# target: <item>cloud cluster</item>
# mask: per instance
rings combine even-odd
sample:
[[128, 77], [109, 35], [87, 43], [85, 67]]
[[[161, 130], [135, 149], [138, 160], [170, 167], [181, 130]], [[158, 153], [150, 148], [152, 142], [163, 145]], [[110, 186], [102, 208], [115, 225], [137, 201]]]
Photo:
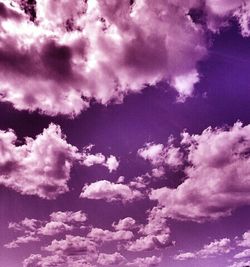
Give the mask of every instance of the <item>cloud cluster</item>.
[[163, 206], [162, 213], [167, 217], [180, 220], [187, 220], [200, 221], [217, 219], [221, 217], [230, 215], [232, 211], [238, 207], [250, 204], [250, 199], [249, 195], [250, 189], [250, 156], [249, 152], [250, 148], [250, 125], [243, 126], [241, 122], [236, 122], [232, 128], [219, 128], [213, 129], [209, 127], [200, 134], [191, 135], [186, 132], [183, 133], [182, 138], [181, 145], [187, 152], [187, 160], [190, 165], [185, 168], [186, 180], [176, 188], [171, 188], [165, 187], [158, 189], [152, 190], [150, 198], [158, 201], [159, 205]]
[[[166, 81], [178, 91], [181, 100], [191, 95], [195, 85], [199, 80], [199, 74], [197, 70], [197, 62], [203, 59], [207, 52], [207, 45], [206, 40], [208, 31], [216, 32], [233, 16], [237, 18], [241, 27], [243, 36], [249, 36], [249, 30], [248, 26], [250, 5], [239, 0], [229, 2], [224, 0], [217, 1], [211, 0], [202, 1], [198, 0], [186, 1], [147, 1], [137, 0], [132, 4], [129, 0], [121, 1], [83, 1], [75, 0], [71, 6], [65, 1], [55, 2], [51, 0], [37, 0], [35, 4], [19, 0], [11, 1], [6, 0], [1, 4], [0, 25], [2, 34], [0, 36], [1, 101], [6, 101], [12, 103], [19, 110], [39, 111], [50, 115], [64, 114], [73, 117], [88, 108], [92, 99], [105, 105], [114, 102], [118, 103], [122, 101], [125, 95], [141, 91], [146, 85], [153, 85], [162, 80]], [[200, 10], [201, 17], [197, 18], [192, 15], [194, 10]]]
[[33, 219], [26, 218], [20, 222], [9, 222], [9, 229], [16, 231], [21, 232], [25, 235], [20, 236], [16, 239], [5, 245], [6, 248], [16, 248], [20, 246], [20, 244], [29, 243], [35, 241], [41, 241], [42, 237], [47, 236], [53, 236], [71, 231], [75, 229], [84, 229], [87, 218], [86, 214], [81, 211], [74, 212], [68, 211], [63, 212], [59, 210], [58, 212], [54, 212], [50, 214], [50, 220], [44, 221]]
[[70, 172], [73, 162], [79, 158], [79, 154], [77, 152], [77, 148], [67, 143], [65, 137], [62, 133], [60, 127], [53, 124], [50, 124], [48, 128], [43, 130], [41, 134], [37, 135], [35, 139], [26, 137], [24, 145], [17, 145], [17, 137], [12, 130], [4, 131], [0, 131], [0, 184], [12, 189], [22, 194], [31, 195], [36, 195], [42, 198], [49, 199], [54, 199], [59, 195], [68, 191], [67, 181], [70, 179]]
[[198, 258], [204, 258], [217, 257], [220, 255], [226, 254], [230, 252], [232, 249], [231, 244], [231, 240], [227, 238], [223, 238], [219, 240], [214, 240], [214, 241], [204, 246], [202, 249], [195, 252], [183, 252], [179, 254], [174, 257], [175, 260], [183, 261]]
[[103, 199], [107, 201], [108, 202], [117, 201], [119, 200], [123, 202], [133, 201], [133, 200], [141, 198], [142, 196], [140, 192], [136, 190], [133, 190], [127, 185], [117, 183], [113, 183], [106, 180], [101, 180], [85, 186], [84, 187], [80, 196], [82, 198], [92, 199], [99, 200]]
[[89, 149], [84, 149], [81, 154], [77, 148], [66, 141], [66, 137], [62, 132], [60, 126], [51, 123], [50, 125], [34, 138], [26, 137], [24, 142], [21, 144], [13, 130], [0, 131], [0, 185], [10, 188], [24, 195], [35, 195], [41, 198], [48, 199], [55, 199], [60, 195], [69, 191], [67, 184], [70, 178], [70, 172], [74, 162], [88, 167], [97, 164], [101, 164], [111, 172], [118, 168], [119, 163], [115, 156], [111, 155], [107, 157], [100, 153], [95, 154], [91, 154]]

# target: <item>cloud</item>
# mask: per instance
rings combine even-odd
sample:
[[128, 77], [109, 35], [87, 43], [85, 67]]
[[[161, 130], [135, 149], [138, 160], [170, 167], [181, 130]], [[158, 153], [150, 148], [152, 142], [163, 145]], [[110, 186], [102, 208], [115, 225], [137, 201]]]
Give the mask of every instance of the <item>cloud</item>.
[[183, 164], [183, 153], [182, 153], [180, 148], [174, 146], [173, 143], [173, 139], [174, 138], [170, 137], [167, 145], [151, 143], [147, 143], [141, 148], [137, 151], [138, 155], [145, 160], [147, 160], [154, 168], [152, 169], [152, 173], [151, 175], [158, 178], [164, 176], [166, 171], [165, 168], [168, 168], [167, 167], [172, 170], [177, 170], [181, 168]]
[[58, 222], [74, 224], [77, 223], [82, 223], [86, 222], [87, 218], [87, 215], [81, 211], [77, 211], [75, 212], [71, 211], [67, 211], [61, 212], [63, 211], [58, 211], [50, 214], [51, 221]]
[[246, 267], [250, 265], [250, 261], [242, 261], [238, 262], [235, 262], [232, 264], [227, 267]]
[[20, 244], [29, 243], [35, 241], [41, 241], [44, 236], [52, 236], [71, 231], [75, 229], [80, 230], [84, 228], [87, 218], [86, 214], [81, 211], [73, 212], [74, 211], [69, 211], [61, 212], [63, 211], [58, 211], [50, 214], [50, 221], [46, 221], [26, 218], [19, 223], [15, 222], [9, 222], [9, 229], [15, 230], [23, 233], [23, 235], [16, 238], [16, 240], [4, 245], [7, 248], [14, 248], [19, 247]]
[[110, 254], [100, 253], [98, 257], [97, 263], [103, 266], [109, 266], [113, 265], [116, 266], [120, 265], [125, 262], [125, 259], [120, 253], [116, 252], [112, 254]]
[[4, 247], [10, 249], [19, 247], [20, 244], [24, 244], [36, 241], [40, 241], [40, 238], [36, 236], [30, 235], [26, 235], [24, 236], [18, 237], [17, 239], [9, 243], [4, 245]]
[[44, 226], [39, 229], [38, 233], [42, 235], [49, 235], [47, 236], [55, 235], [61, 233], [68, 232], [66, 231], [71, 231], [73, 228], [73, 226], [70, 226], [62, 222], [58, 222], [53, 221], [49, 222]]
[[131, 240], [134, 236], [132, 232], [130, 231], [124, 230], [120, 230], [114, 231], [104, 230], [100, 228], [94, 228], [88, 233], [87, 237], [91, 240], [93, 240], [97, 243], [103, 242], [120, 241], [124, 241]]
[[23, 267], [35, 267], [33, 266], [40, 267], [58, 266], [60, 266], [65, 263], [65, 258], [61, 256], [57, 255], [50, 256], [44, 257], [42, 255], [38, 254], [31, 254], [30, 256], [23, 261]]
[[234, 258], [237, 259], [246, 258], [250, 257], [250, 249], [246, 249], [234, 255]]
[[[195, 84], [199, 79], [197, 74], [195, 79], [188, 78], [196, 72], [196, 66], [206, 53], [205, 31], [187, 16], [188, 10], [197, 5], [192, 3], [167, 2], [159, 0], [153, 4], [150, 2], [138, 1], [130, 7], [129, 1], [100, 2], [95, 0], [90, 3], [76, 0], [71, 7], [64, 1], [56, 3], [50, 0], [46, 1], [36, 1], [36, 6], [23, 5], [23, 1], [16, 0], [15, 8], [20, 13], [19, 21], [8, 15], [4, 16], [0, 26], [4, 32], [0, 39], [1, 46], [0, 53], [0, 67], [3, 71], [0, 77], [2, 85], [1, 100], [12, 103], [19, 110], [36, 110], [51, 115], [61, 114], [74, 116], [89, 107], [89, 103], [91, 99], [106, 105], [113, 102], [121, 102], [128, 93], [135, 93], [141, 91], [146, 84], [153, 85], [162, 80], [166, 80], [174, 86], [180, 77], [186, 80], [180, 87], [177, 83], [176, 90], [183, 96], [191, 95]], [[5, 6], [6, 14], [10, 14], [10, 6]], [[176, 42], [176, 33], [179, 37]]]
[[121, 201], [126, 202], [142, 197], [140, 192], [136, 190], [132, 190], [129, 186], [121, 184], [116, 184], [105, 180], [101, 180], [85, 186], [84, 187], [80, 196], [82, 198], [94, 199], [98, 200], [103, 199], [109, 202], [121, 200]]
[[250, 125], [243, 126], [241, 122], [236, 122], [232, 128], [219, 128], [213, 129], [209, 127], [200, 134], [191, 135], [186, 132], [183, 133], [181, 145], [187, 151], [187, 160], [190, 165], [185, 168], [186, 180], [177, 187], [173, 189], [165, 187], [158, 189], [152, 190], [150, 198], [153, 200], [157, 200], [162, 207], [162, 213], [167, 217], [180, 220], [187, 220], [200, 221], [211, 220], [230, 215], [234, 209], [241, 206], [250, 204], [250, 199], [249, 195], [250, 187], [249, 179], [250, 171], [249, 167], [250, 159], [249, 148], [250, 150]]
[[242, 235], [242, 239], [241, 240], [237, 240], [237, 245], [241, 247], [249, 247], [250, 249], [250, 230], [246, 232]]
[[4, 131], [0, 131], [0, 140], [1, 144], [0, 151], [1, 158], [0, 163], [0, 184], [12, 189], [22, 194], [29, 195], [35, 195], [45, 199], [54, 199], [59, 195], [68, 191], [67, 181], [70, 179], [70, 172], [73, 162], [78, 159], [77, 148], [67, 143], [64, 135], [63, 135], [60, 127], [51, 123], [48, 128], [43, 130], [41, 134], [37, 135], [35, 139], [26, 137], [24, 145], [16, 145], [18, 139], [12, 130]]
[[91, 150], [92, 146], [88, 146], [84, 151], [83, 153], [83, 157], [82, 164], [88, 167], [95, 165], [102, 165], [108, 168], [109, 172], [112, 172], [116, 170], [119, 166], [119, 162], [115, 156], [114, 155], [110, 155], [110, 156], [106, 158], [102, 153], [92, 154], [89, 153], [89, 147]]
[[135, 220], [134, 219], [130, 217], [125, 217], [127, 218], [121, 219], [119, 220], [117, 224], [113, 223], [112, 225], [114, 228], [114, 229], [118, 231], [119, 230], [132, 230], [139, 226], [137, 225]]
[[140, 225], [139, 228], [138, 234], [141, 236], [137, 238], [137, 239], [127, 243], [125, 247], [128, 251], [138, 252], [143, 251], [148, 251], [156, 249], [164, 249], [173, 245], [174, 245], [174, 242], [170, 240], [170, 228], [166, 225], [166, 220], [162, 215], [159, 209], [155, 207], [149, 212], [146, 225]]
[[157, 266], [161, 263], [162, 259], [162, 257], [152, 256], [151, 257], [137, 258], [131, 262], [126, 265], [127, 266], [144, 267], [150, 267]]
[[9, 229], [12, 229], [16, 231], [22, 231], [26, 233], [30, 233], [34, 231], [38, 228], [41, 223], [41, 222], [35, 219], [33, 219], [25, 218], [25, 219], [18, 223], [14, 222], [10, 222], [8, 226]]
[[96, 252], [96, 243], [84, 237], [79, 236], [67, 235], [66, 235], [65, 239], [57, 240], [53, 240], [50, 245], [44, 248], [47, 251], [58, 254], [66, 255], [70, 255], [85, 254], [85, 253], [90, 254], [95, 254]]
[[185, 261], [186, 260], [197, 258], [202, 258], [204, 259], [212, 257], [217, 257], [221, 255], [229, 253], [232, 249], [231, 245], [231, 240], [227, 238], [223, 238], [219, 240], [214, 240], [214, 241], [204, 246], [202, 249], [195, 252], [184, 252], [179, 254], [174, 257], [175, 260]]
[[[73, 117], [88, 108], [92, 100], [105, 105], [112, 103], [121, 103], [126, 95], [139, 92], [149, 85], [155, 85], [161, 81], [165, 81], [177, 90], [181, 101], [193, 94], [195, 84], [200, 80], [197, 68], [197, 63], [204, 59], [207, 54], [208, 44], [207, 40], [211, 31], [217, 32], [234, 17], [238, 20], [243, 36], [249, 36], [249, 23], [250, 5], [239, 0], [230, 1], [220, 0], [168, 1], [161, 0], [147, 1], [138, 0], [132, 6], [129, 0], [121, 2], [117, 0], [111, 2], [94, 0], [90, 2], [75, 0], [71, 6], [65, 1], [55, 2], [51, 0], [37, 0], [35, 4], [26, 4], [20, 0], [2, 2], [0, 26], [3, 33], [0, 39], [1, 48], [0, 52], [1, 86], [1, 101], [12, 103], [16, 109], [21, 110], [37, 111], [53, 116], [61, 114]], [[199, 10], [202, 16], [199, 20], [193, 18], [191, 10]]]

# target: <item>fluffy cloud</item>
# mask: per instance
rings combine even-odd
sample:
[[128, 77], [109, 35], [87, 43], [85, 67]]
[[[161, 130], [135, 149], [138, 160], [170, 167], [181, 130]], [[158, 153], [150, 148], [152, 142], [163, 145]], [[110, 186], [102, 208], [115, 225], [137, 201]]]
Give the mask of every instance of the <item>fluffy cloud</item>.
[[24, 244], [36, 241], [40, 241], [40, 238], [36, 236], [30, 235], [27, 235], [19, 237], [17, 239], [9, 243], [4, 245], [4, 247], [8, 248], [10, 249], [19, 247], [20, 244]]
[[120, 200], [124, 202], [131, 201], [133, 200], [141, 197], [141, 193], [139, 191], [130, 189], [130, 187], [126, 185], [121, 184], [117, 184], [104, 180], [100, 180], [84, 187], [80, 196], [82, 198], [94, 199], [98, 200], [103, 199], [109, 202], [114, 201]]
[[171, 144], [167, 145], [166, 147], [162, 144], [147, 143], [144, 147], [138, 150], [138, 154], [144, 159], [149, 161], [152, 165], [156, 166], [161, 165], [167, 165], [171, 167], [177, 167], [183, 164], [183, 155], [180, 150], [180, 148], [175, 147]]
[[120, 253], [116, 252], [114, 254], [110, 254], [100, 253], [98, 257], [97, 263], [103, 266], [108, 266], [113, 265], [117, 266], [125, 262], [125, 259]]
[[250, 249], [250, 230], [246, 232], [242, 235], [242, 239], [237, 241], [237, 245], [241, 247], [249, 247]]
[[100, 228], [94, 228], [88, 233], [87, 237], [92, 240], [93, 240], [98, 243], [102, 242], [121, 241], [131, 240], [134, 236], [132, 232], [130, 231], [122, 230], [114, 231], [104, 230]]
[[81, 211], [77, 211], [75, 212], [71, 211], [67, 211], [63, 212], [61, 211], [57, 211], [59, 212], [54, 212], [50, 214], [51, 221], [57, 222], [68, 223], [74, 224], [75, 223], [84, 223], [87, 219], [87, 215]]
[[234, 262], [233, 264], [229, 265], [229, 267], [246, 267], [250, 265], [250, 261], [242, 261], [238, 262]]
[[0, 131], [0, 154], [1, 158], [0, 163], [0, 184], [26, 195], [36, 195], [42, 198], [49, 199], [54, 199], [59, 195], [69, 191], [67, 183], [70, 178], [70, 172], [73, 162], [78, 159], [77, 148], [67, 143], [64, 136], [61, 131], [60, 127], [53, 124], [50, 124], [48, 128], [44, 130], [42, 134], [37, 135], [35, 139], [26, 137], [24, 145], [16, 145], [17, 141], [17, 138], [14, 132], [10, 130], [6, 131]]
[[[182, 100], [193, 94], [194, 86], [199, 80], [199, 74], [196, 67], [198, 62], [207, 54], [207, 38], [209, 30], [216, 32], [233, 16], [237, 18], [241, 27], [243, 36], [249, 36], [249, 17], [250, 3], [245, 4], [240, 0], [229, 1], [222, 0], [162, 1], [164, 0], [148, 1], [137, 0], [132, 5], [129, 0], [123, 1], [102, 1], [94, 0], [90, 2], [75, 0], [71, 6], [65, 1], [55, 2], [51, 0], [37, 0], [35, 4], [28, 4], [20, 0], [10, 1], [6, 0], [2, 4], [2, 12], [0, 26], [2, 32], [0, 39], [1, 97], [1, 101], [11, 102], [19, 110], [36, 110], [51, 115], [63, 114], [73, 116], [88, 108], [92, 99], [105, 105], [113, 102], [120, 103], [127, 94], [139, 92], [147, 85], [153, 85], [162, 80], [166, 81], [175, 88]], [[192, 10], [200, 10], [203, 16], [197, 20], [192, 17]]]
[[199, 135], [191, 135], [185, 132], [183, 133], [182, 142], [182, 146], [187, 150], [187, 160], [190, 164], [185, 170], [187, 179], [175, 189], [165, 187], [151, 191], [151, 200], [158, 200], [159, 204], [163, 206], [162, 212], [165, 216], [181, 220], [188, 220], [201, 221], [215, 219], [225, 216], [230, 215], [233, 210], [241, 206], [250, 204], [250, 198], [249, 194], [250, 190], [250, 157], [249, 153], [250, 145], [250, 125], [243, 126], [239, 121], [234, 126], [228, 129], [222, 128], [213, 129], [210, 127], [205, 130]]
[[147, 223], [145, 225], [141, 225], [139, 226], [139, 230], [138, 232], [141, 236], [135, 240], [132, 241], [127, 243], [125, 247], [128, 251], [138, 252], [143, 251], [148, 251], [156, 249], [164, 249], [170, 246], [174, 245], [174, 242], [170, 240], [170, 230], [168, 226], [166, 224], [166, 219], [162, 216], [161, 211], [157, 208], [155, 207], [150, 211], [147, 219]]
[[[0, 77], [2, 86], [1, 91], [1, 100], [10, 102], [18, 109], [38, 110], [49, 115], [64, 114], [72, 116], [78, 114], [89, 106], [89, 101], [93, 99], [104, 104], [122, 101], [123, 97], [130, 92], [137, 92], [144, 88], [146, 84], [154, 84], [163, 79], [167, 79], [183, 96], [192, 94], [193, 86], [198, 80], [198, 73], [195, 79], [190, 77], [196, 72], [196, 63], [204, 57], [206, 49], [204, 30], [187, 16], [188, 10], [197, 5], [193, 3], [166, 2], [161, 0], [151, 2], [137, 1], [132, 7], [128, 1], [100, 1], [93, 0], [89, 3], [77, 0], [70, 6], [64, 1], [56, 2], [49, 0], [44, 1], [40, 0], [36, 1], [36, 6], [23, 6], [23, 1], [16, 0], [15, 9], [18, 10], [19, 20], [15, 19], [9, 1], [5, 1], [6, 16], [2, 18], [0, 25], [4, 34], [0, 35], [1, 51], [0, 49], [2, 74]], [[186, 80], [180, 84], [176, 80]], [[177, 33], [179, 41], [175, 42]]]
[[236, 254], [234, 256], [235, 259], [247, 258], [250, 257], [250, 249], [247, 249], [243, 250], [243, 251]]
[[131, 262], [126, 264], [126, 266], [143, 267], [150, 267], [157, 266], [161, 263], [162, 259], [161, 257], [153, 256], [151, 257], [137, 258]]
[[39, 229], [38, 233], [42, 235], [46, 235], [51, 236], [49, 235], [54, 235], [65, 232], [69, 231], [73, 229], [73, 226], [70, 226], [62, 222], [56, 222], [52, 221], [50, 222], [49, 222], [44, 226]]
[[[69, 191], [67, 183], [70, 178], [70, 173], [73, 163], [77, 163], [87, 166], [91, 166], [95, 164], [101, 164], [108, 168], [111, 173], [118, 168], [119, 163], [115, 156], [112, 155], [106, 158], [103, 154], [99, 153], [94, 155], [88, 150], [84, 149], [81, 154], [76, 147], [68, 143], [59, 126], [51, 123], [48, 128], [44, 129], [42, 133], [37, 135], [35, 139], [26, 136], [24, 144], [20, 145], [14, 131], [10, 130], [4, 131], [0, 131], [0, 185], [3, 185], [25, 195], [35, 195], [45, 199], [55, 199], [60, 195]], [[100, 158], [104, 160], [100, 162]]]
[[17, 239], [5, 245], [6, 248], [14, 248], [19, 247], [20, 244], [33, 242], [34, 241], [41, 241], [43, 236], [53, 236], [62, 233], [68, 232], [74, 229], [78, 229], [79, 230], [85, 228], [84, 223], [86, 222], [87, 218], [86, 214], [81, 211], [74, 212], [72, 211], [67, 211], [63, 212], [59, 210], [58, 212], [54, 212], [50, 214], [50, 221], [45, 221], [25, 218], [25, 219], [18, 223], [14, 222], [9, 222], [9, 229], [12, 229], [16, 231], [23, 232], [25, 235], [17, 237]]
[[218, 240], [214, 240], [214, 241], [204, 246], [201, 250], [194, 252], [187, 252], [181, 253], [175, 256], [175, 260], [180, 260], [182, 261], [191, 259], [196, 258], [202, 258], [217, 257], [217, 256], [229, 253], [232, 249], [230, 245], [231, 241], [227, 238], [225, 238]]
[[102, 165], [108, 168], [109, 172], [112, 172], [116, 170], [119, 166], [119, 162], [115, 156], [111, 155], [107, 158], [101, 153], [93, 154], [88, 153], [88, 148], [83, 155], [83, 157], [82, 164], [89, 167], [95, 165]]
[[66, 235], [65, 239], [57, 240], [53, 240], [50, 245], [44, 248], [47, 251], [59, 254], [66, 255], [77, 255], [78, 253], [83, 254], [87, 253], [91, 254], [92, 253], [96, 253], [96, 243], [84, 237], [79, 236], [67, 235]]
[[43, 255], [37, 254], [31, 254], [30, 256], [23, 261], [23, 267], [35, 267], [33, 266], [40, 267], [47, 267], [56, 266], [60, 266], [65, 263], [65, 257], [60, 256], [56, 255], [44, 257], [41, 256]]
[[120, 230], [131, 230], [136, 228], [137, 226], [136, 222], [133, 218], [129, 217], [126, 217], [126, 218], [119, 220], [120, 221], [116, 224], [114, 223], [111, 225], [115, 228], [114, 229], [119, 231]]

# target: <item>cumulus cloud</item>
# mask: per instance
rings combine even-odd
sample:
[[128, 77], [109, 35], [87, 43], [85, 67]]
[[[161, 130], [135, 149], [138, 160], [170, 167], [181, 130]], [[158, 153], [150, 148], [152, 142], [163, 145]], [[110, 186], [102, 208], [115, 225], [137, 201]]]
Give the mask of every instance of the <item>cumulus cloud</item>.
[[69, 191], [67, 183], [70, 178], [70, 172], [74, 162], [88, 167], [97, 164], [101, 164], [108, 168], [111, 173], [118, 168], [119, 163], [115, 156], [112, 155], [106, 158], [103, 154], [99, 153], [94, 155], [84, 149], [81, 154], [77, 148], [66, 141], [66, 137], [62, 132], [61, 127], [52, 123], [50, 125], [34, 138], [26, 137], [25, 142], [21, 145], [14, 131], [10, 129], [6, 131], [0, 131], [0, 185], [10, 188], [24, 195], [34, 195], [46, 199], [55, 199], [60, 195]]
[[249, 247], [250, 249], [250, 230], [246, 232], [242, 235], [242, 239], [238, 240], [237, 241], [237, 245], [241, 247]]
[[157, 266], [161, 263], [162, 259], [162, 257], [152, 256], [151, 257], [137, 258], [131, 262], [126, 264], [126, 266], [143, 267], [150, 267]]
[[204, 246], [202, 249], [195, 252], [184, 252], [179, 254], [174, 257], [175, 260], [178, 260], [183, 261], [195, 258], [204, 258], [217, 257], [220, 255], [226, 254], [230, 252], [232, 249], [231, 244], [231, 240], [227, 238], [223, 238], [219, 240], [214, 240], [214, 241]]
[[235, 262], [232, 264], [227, 267], [246, 267], [250, 265], [250, 261], [242, 261], [238, 262]]
[[[115, 156], [114, 155], [110, 155], [110, 156], [106, 158], [102, 153], [92, 154], [89, 153], [89, 146], [85, 149], [83, 155], [82, 164], [88, 167], [95, 165], [102, 165], [108, 168], [109, 172], [112, 172], [116, 170], [119, 166], [119, 162]], [[90, 146], [91, 149], [93, 147], [91, 146]]]
[[125, 262], [125, 259], [120, 253], [116, 252], [112, 254], [99, 253], [97, 263], [103, 266], [112, 266], [110, 265], [118, 266]]
[[40, 267], [59, 266], [63, 266], [61, 265], [65, 263], [65, 258], [61, 256], [57, 255], [43, 257], [42, 255], [38, 254], [31, 254], [30, 256], [23, 261], [23, 267], [35, 267], [33, 266]]
[[57, 240], [56, 239], [51, 242], [51, 244], [44, 248], [47, 251], [52, 252], [57, 254], [68, 255], [74, 255], [79, 253], [82, 254], [87, 253], [91, 254], [92, 253], [96, 253], [96, 243], [84, 237], [79, 236], [67, 235], [66, 235], [65, 239]]
[[140, 192], [136, 190], [132, 190], [129, 186], [122, 184], [118, 184], [110, 182], [106, 180], [101, 180], [85, 186], [84, 187], [80, 196], [82, 198], [94, 199], [98, 200], [103, 199], [109, 202], [121, 200], [121, 201], [126, 202], [131, 201], [138, 198], [141, 198], [142, 196]]
[[[88, 107], [91, 99], [106, 105], [111, 102], [121, 102], [124, 96], [131, 92], [137, 92], [143, 89], [146, 84], [154, 85], [159, 81], [165, 79], [175, 86], [177, 79], [187, 80], [181, 85], [177, 84], [176, 89], [183, 96], [192, 94], [194, 84], [199, 80], [197, 75], [196, 79], [188, 78], [196, 72], [196, 63], [203, 58], [206, 53], [204, 30], [187, 16], [188, 10], [196, 5], [196, 3], [181, 3], [173, 1], [170, 3], [160, 0], [152, 2], [137, 1], [132, 7], [129, 1], [95, 1], [87, 2], [76, 0], [71, 7], [64, 1], [57, 2], [36, 0], [36, 6], [23, 5], [23, 1], [16, 0], [15, 10], [18, 10], [19, 20], [10, 15], [12, 11], [9, 1], [5, 1], [4, 7], [7, 15], [3, 16], [0, 25], [3, 32], [0, 39], [1, 45], [1, 62], [0, 66], [3, 71], [1, 77], [1, 100], [11, 102], [17, 109], [38, 110], [49, 115], [64, 114], [74, 116]], [[175, 42], [177, 33], [179, 41]]]
[[117, 224], [113, 223], [112, 226], [113, 226], [115, 230], [130, 230], [134, 229], [139, 226], [137, 225], [135, 220], [134, 219], [130, 217], [125, 217], [127, 218], [121, 219], [119, 220]]
[[99, 228], [94, 228], [88, 233], [87, 237], [92, 240], [93, 240], [98, 243], [101, 242], [121, 241], [131, 240], [134, 236], [132, 232], [131, 231], [123, 230], [112, 231], [106, 230]]
[[[221, 27], [233, 17], [237, 18], [243, 36], [249, 36], [249, 16], [250, 4], [240, 0], [228, 1], [222, 0], [218, 1], [212, 0], [172, 1], [154, 0], [146, 1], [138, 0], [132, 5], [129, 0], [123, 1], [86, 1], [74, 0], [71, 6], [65, 1], [55, 2], [51, 0], [37, 0], [36, 4], [32, 3], [28, 4], [21, 0], [9, 1], [2, 2], [2, 10], [0, 24], [2, 32], [0, 37], [1, 101], [11, 102], [19, 110], [36, 110], [51, 115], [63, 114], [73, 117], [89, 107], [91, 99], [106, 105], [113, 102], [120, 103], [127, 94], [139, 92], [147, 85], [154, 85], [163, 80], [169, 83], [178, 92], [180, 101], [193, 94], [194, 86], [199, 80], [197, 65], [207, 54], [207, 39], [209, 31], [218, 32]], [[192, 16], [192, 10], [199, 10], [203, 17], [195, 20]]]
[[54, 235], [65, 232], [70, 231], [73, 229], [73, 226], [70, 226], [62, 222], [58, 222], [52, 221], [47, 223], [46, 224], [46, 225], [40, 228], [38, 232], [39, 234], [43, 235], [47, 235], [49, 236]]
[[161, 177], [165, 175], [166, 169], [167, 167], [172, 170], [179, 170], [182, 166], [184, 162], [183, 161], [183, 153], [182, 153], [180, 148], [173, 145], [173, 139], [171, 136], [168, 141], [167, 145], [151, 143], [147, 143], [141, 148], [137, 151], [138, 155], [145, 160], [147, 160], [153, 167], [151, 175], [157, 178]]
[[17, 239], [5, 245], [6, 248], [14, 248], [19, 247], [20, 244], [29, 243], [35, 241], [41, 241], [43, 236], [52, 236], [71, 231], [75, 229], [79, 230], [84, 228], [87, 218], [86, 214], [81, 211], [73, 212], [74, 211], [69, 211], [61, 212], [63, 211], [58, 211], [50, 214], [50, 221], [44, 220], [39, 220], [26, 218], [20, 222], [9, 222], [9, 229], [10, 229], [24, 233], [22, 234], [24, 235], [17, 237]]
[[233, 210], [243, 205], [250, 205], [250, 199], [249, 195], [250, 187], [250, 168], [249, 170], [250, 156], [249, 152], [250, 146], [250, 125], [243, 126], [241, 122], [236, 122], [232, 128], [219, 128], [213, 129], [209, 127], [200, 134], [191, 135], [186, 132], [183, 133], [181, 145], [187, 150], [187, 159], [189, 166], [185, 168], [185, 172], [187, 179], [176, 188], [173, 189], [165, 187], [151, 191], [151, 200], [158, 200], [159, 204], [163, 206], [162, 212], [165, 216], [181, 220], [187, 220], [200, 221], [217, 219], [221, 217], [230, 215]]
[[26, 236], [21, 236], [19, 237], [15, 240], [9, 243], [4, 245], [4, 247], [8, 248], [9, 249], [15, 248], [19, 247], [20, 244], [24, 244], [36, 241], [40, 241], [40, 238], [36, 236], [30, 235], [24, 235]]
[[156, 249], [164, 249], [173, 245], [174, 245], [174, 242], [170, 240], [170, 228], [166, 225], [166, 220], [162, 215], [159, 209], [155, 207], [149, 212], [149, 214], [147, 219], [147, 223], [144, 225], [139, 225], [139, 229], [138, 233], [140, 236], [136, 239], [132, 241], [127, 243], [125, 247], [128, 251], [138, 252], [143, 251], [148, 251]]
[[17, 137], [12, 130], [4, 131], [0, 131], [0, 140], [1, 144], [0, 151], [1, 158], [0, 163], [0, 184], [12, 189], [22, 194], [29, 195], [36, 195], [45, 199], [54, 199], [59, 195], [64, 193], [69, 190], [67, 183], [70, 178], [70, 172], [73, 162], [78, 159], [77, 148], [67, 143], [64, 135], [63, 135], [60, 127], [51, 123], [48, 128], [43, 130], [41, 134], [37, 135], [35, 139], [26, 137], [24, 145], [17, 145]]
[[246, 258], [250, 257], [250, 249], [246, 249], [234, 255], [234, 258], [237, 259]]

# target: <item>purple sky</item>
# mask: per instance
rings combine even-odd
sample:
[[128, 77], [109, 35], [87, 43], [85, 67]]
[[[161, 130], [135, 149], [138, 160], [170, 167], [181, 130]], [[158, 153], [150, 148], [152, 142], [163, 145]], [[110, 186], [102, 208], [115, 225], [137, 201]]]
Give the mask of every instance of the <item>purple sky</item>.
[[0, 114], [0, 266], [13, 267], [92, 267], [110, 266], [133, 267], [250, 267], [250, 86], [250, 1], [202, 0], [134, 0], [87, 0], [58, 1], [48, 0], [1, 0], [0, 5]]

